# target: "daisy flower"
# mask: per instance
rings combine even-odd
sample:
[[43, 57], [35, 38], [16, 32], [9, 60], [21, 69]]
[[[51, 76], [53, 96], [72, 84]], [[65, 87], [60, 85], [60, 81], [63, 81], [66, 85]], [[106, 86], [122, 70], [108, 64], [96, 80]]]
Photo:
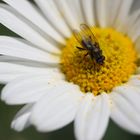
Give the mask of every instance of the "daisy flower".
[[[124, 129], [134, 134], [140, 134], [140, 69], [139, 65], [140, 45], [140, 30], [139, 26], [140, 22], [140, 9], [132, 12], [130, 10], [134, 0], [34, 0], [34, 4], [27, 0], [2, 0], [6, 3], [0, 4], [0, 23], [19, 35], [21, 37], [0, 36], [0, 82], [5, 85], [1, 94], [1, 99], [10, 105], [25, 105], [16, 115], [11, 125], [15, 130], [20, 131], [29, 126], [34, 125], [38, 131], [47, 132], [57, 130], [74, 121], [74, 131], [77, 140], [99, 140], [103, 138], [106, 129], [110, 118], [117, 124]], [[92, 51], [87, 49], [83, 44], [90, 38], [91, 39], [86, 45], [92, 47]], [[85, 29], [79, 30], [81, 24], [87, 25], [89, 30]], [[102, 64], [99, 63], [101, 57], [103, 57]], [[97, 39], [92, 40], [93, 36]], [[75, 30], [75, 37], [73, 30]]]

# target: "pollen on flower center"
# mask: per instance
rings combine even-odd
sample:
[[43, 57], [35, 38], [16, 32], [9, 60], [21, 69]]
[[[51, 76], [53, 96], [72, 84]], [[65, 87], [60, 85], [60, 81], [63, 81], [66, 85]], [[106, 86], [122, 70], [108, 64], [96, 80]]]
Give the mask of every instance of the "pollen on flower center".
[[[99, 65], [95, 63], [95, 61], [91, 59], [91, 57], [84, 55], [88, 52], [84, 51], [80, 51], [76, 46], [82, 47], [76, 40], [73, 35], [69, 40], [68, 40], [65, 48], [63, 49], [61, 57], [61, 69], [62, 71], [65, 75], [67, 81], [72, 82], [75, 84], [79, 85], [82, 91], [86, 93], [91, 92], [95, 95], [97, 95], [103, 92], [107, 92], [108, 93], [115, 87], [124, 83], [128, 81], [129, 77], [134, 73], [136, 69], [136, 65], [137, 55], [132, 42], [128, 37], [118, 32], [113, 29], [109, 28], [102, 29], [98, 28], [94, 28], [94, 32], [104, 56], [105, 56], [105, 60], [103, 65]], [[93, 28], [90, 29], [93, 30]]]

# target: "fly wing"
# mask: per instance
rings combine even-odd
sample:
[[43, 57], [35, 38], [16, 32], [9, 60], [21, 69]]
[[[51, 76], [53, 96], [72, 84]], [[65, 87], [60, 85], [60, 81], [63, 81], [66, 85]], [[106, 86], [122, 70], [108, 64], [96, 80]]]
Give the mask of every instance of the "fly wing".
[[98, 42], [95, 36], [91, 30], [88, 25], [84, 24], [82, 24], [81, 23], [80, 28], [82, 32], [82, 35], [83, 33], [85, 38], [86, 36], [86, 39], [91, 40], [93, 41], [91, 42], [96, 42], [97, 43]]
[[77, 30], [73, 30], [74, 37], [75, 37], [77, 41], [81, 44], [82, 42], [82, 38], [83, 40], [82, 34]]

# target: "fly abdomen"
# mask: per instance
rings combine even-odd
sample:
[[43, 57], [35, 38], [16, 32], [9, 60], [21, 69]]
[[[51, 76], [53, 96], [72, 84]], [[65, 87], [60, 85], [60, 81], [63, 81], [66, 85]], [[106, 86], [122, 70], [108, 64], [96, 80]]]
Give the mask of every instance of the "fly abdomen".
[[103, 64], [104, 64], [105, 57], [103, 56], [99, 57], [101, 58], [96, 59], [96, 61], [97, 63], [102, 65]]

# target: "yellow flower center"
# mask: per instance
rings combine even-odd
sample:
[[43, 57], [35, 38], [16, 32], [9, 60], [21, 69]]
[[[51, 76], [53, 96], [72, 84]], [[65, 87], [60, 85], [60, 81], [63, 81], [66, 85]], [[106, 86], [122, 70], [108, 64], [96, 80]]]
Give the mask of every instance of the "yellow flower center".
[[90, 29], [93, 31], [93, 28], [94, 32], [104, 56], [105, 56], [104, 64], [102, 65], [96, 64], [98, 63], [93, 60], [95, 59], [91, 59], [90, 55], [84, 55], [88, 52], [85, 50], [86, 51], [79, 50], [76, 46], [83, 48], [73, 36], [67, 41], [66, 47], [62, 50], [61, 61], [61, 69], [62, 71], [65, 75], [67, 81], [72, 82], [80, 86], [81, 91], [85, 92], [83, 93], [91, 92], [95, 95], [99, 95], [103, 92], [111, 93], [109, 92], [115, 87], [124, 83], [128, 81], [129, 77], [135, 72], [136, 68], [136, 64], [137, 56], [136, 52], [134, 48], [134, 44], [132, 43], [131, 39], [124, 35], [119, 32], [118, 32], [111, 28], [105, 28], [103, 29], [94, 27]]

